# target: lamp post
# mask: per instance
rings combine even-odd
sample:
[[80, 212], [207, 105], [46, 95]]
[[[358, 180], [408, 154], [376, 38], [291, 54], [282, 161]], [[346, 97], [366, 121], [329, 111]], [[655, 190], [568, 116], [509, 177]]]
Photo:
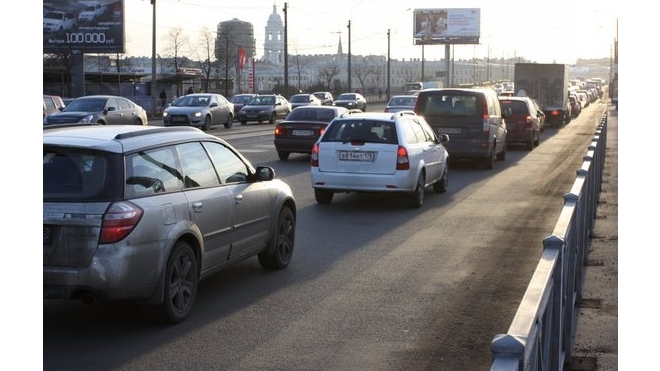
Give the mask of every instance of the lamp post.
[[348, 67], [347, 65], [348, 70], [347, 83], [349, 92], [352, 92], [351, 83], [351, 21], [349, 18], [347, 27], [348, 29], [348, 57], [347, 62], [348, 60]]
[[391, 95], [390, 96], [391, 86], [391, 70], [390, 41], [390, 29], [388, 29], [387, 32], [387, 39], [388, 43], [387, 54], [387, 84], [386, 93], [387, 101], [389, 102]]
[[152, 116], [156, 116], [156, 53], [156, 0], [150, 0], [153, 8], [152, 19], [152, 55], [151, 62], [152, 60], [151, 87], [150, 92], [152, 100], [151, 110]]

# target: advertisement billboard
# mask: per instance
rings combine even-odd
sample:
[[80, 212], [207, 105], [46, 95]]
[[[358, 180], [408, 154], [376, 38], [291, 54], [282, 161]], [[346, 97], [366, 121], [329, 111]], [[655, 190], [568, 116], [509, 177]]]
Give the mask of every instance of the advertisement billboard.
[[414, 34], [414, 39], [416, 44], [478, 44], [480, 35], [480, 9], [476, 8], [455, 9], [441, 8], [433, 9], [415, 9], [413, 14], [414, 20], [413, 30]]
[[88, 1], [72, 0], [53, 0], [43, 2], [43, 53], [55, 53], [72, 50], [79, 50], [85, 53], [123, 53], [125, 48], [124, 39], [124, 0], [92, 0]]

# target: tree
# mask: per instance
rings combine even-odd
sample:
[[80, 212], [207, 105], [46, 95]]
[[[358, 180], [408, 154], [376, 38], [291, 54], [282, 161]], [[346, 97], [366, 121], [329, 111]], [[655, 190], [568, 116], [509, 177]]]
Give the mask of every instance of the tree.
[[334, 77], [339, 74], [339, 69], [336, 64], [332, 64], [326, 68], [319, 69], [318, 74], [319, 79], [323, 81], [326, 90], [329, 91], [331, 90], [331, 83]]
[[[171, 28], [167, 36], [167, 51], [171, 59], [176, 74], [177, 96], [183, 95], [182, 82], [182, 77], [181, 68], [186, 67], [189, 59], [184, 56], [184, 49], [188, 44], [189, 40], [182, 32], [181, 27]], [[179, 55], [183, 55], [180, 58]]]
[[365, 83], [370, 74], [372, 74], [373, 71], [371, 67], [364, 63], [361, 63], [352, 68], [353, 75], [360, 81], [361, 89], [362, 94], [366, 93], [365, 90]]
[[200, 67], [202, 70], [204, 75], [203, 88], [205, 92], [208, 92], [210, 87], [210, 79], [212, 71], [212, 68], [215, 63], [211, 59], [214, 55], [213, 45], [214, 41], [213, 31], [206, 27], [201, 30], [200, 39], [201, 49], [202, 53], [199, 53], [198, 58]]

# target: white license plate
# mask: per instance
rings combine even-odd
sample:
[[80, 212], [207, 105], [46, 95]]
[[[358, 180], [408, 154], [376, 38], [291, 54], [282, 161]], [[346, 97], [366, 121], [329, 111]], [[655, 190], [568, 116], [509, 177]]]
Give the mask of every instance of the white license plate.
[[314, 134], [315, 133], [311, 130], [293, 130], [292, 133], [295, 136], [310, 136]]
[[461, 133], [461, 129], [459, 128], [437, 128], [438, 134], [459, 134]]
[[345, 161], [356, 161], [373, 162], [375, 154], [374, 152], [370, 152], [348, 151], [340, 151], [339, 156], [340, 160]]

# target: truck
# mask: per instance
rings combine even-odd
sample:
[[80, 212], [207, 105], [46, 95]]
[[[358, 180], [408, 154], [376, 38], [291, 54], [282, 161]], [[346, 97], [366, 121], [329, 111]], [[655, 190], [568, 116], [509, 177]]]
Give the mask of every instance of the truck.
[[545, 125], [549, 127], [561, 127], [571, 121], [571, 108], [568, 95], [570, 83], [569, 78], [569, 67], [563, 64], [521, 63], [516, 63], [514, 70], [514, 84], [517, 96], [527, 96], [536, 100], [539, 106], [545, 114]]
[[404, 94], [408, 95], [413, 94], [411, 95], [416, 95], [419, 91], [430, 88], [443, 88], [443, 81], [427, 81], [425, 82], [411, 82], [405, 83], [404, 88]]

